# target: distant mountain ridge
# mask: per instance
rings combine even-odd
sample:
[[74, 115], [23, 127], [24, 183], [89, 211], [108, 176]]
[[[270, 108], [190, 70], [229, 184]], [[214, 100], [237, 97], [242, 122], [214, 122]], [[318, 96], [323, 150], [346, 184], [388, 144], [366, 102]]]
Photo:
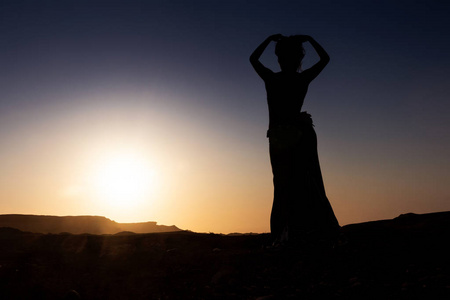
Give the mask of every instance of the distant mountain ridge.
[[56, 216], [34, 215], [8, 214], [0, 215], [0, 227], [9, 227], [24, 231], [39, 233], [53, 233], [55, 234], [65, 232], [75, 234], [89, 233], [90, 234], [114, 234], [125, 231], [137, 233], [171, 232], [176, 231], [182, 231], [174, 225], [170, 226], [162, 225], [157, 225], [157, 222], [125, 223], [118, 223], [102, 216]]

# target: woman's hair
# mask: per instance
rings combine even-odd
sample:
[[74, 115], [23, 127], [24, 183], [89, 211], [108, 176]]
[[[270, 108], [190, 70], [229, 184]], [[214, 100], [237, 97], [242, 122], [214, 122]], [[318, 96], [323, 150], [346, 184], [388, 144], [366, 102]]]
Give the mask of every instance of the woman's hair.
[[305, 55], [305, 51], [303, 47], [302, 43], [298, 37], [294, 36], [290, 36], [288, 37], [282, 37], [277, 43], [275, 49], [275, 53], [278, 57], [279, 61], [288, 61], [293, 63], [298, 61], [298, 66], [300, 69], [302, 59]]

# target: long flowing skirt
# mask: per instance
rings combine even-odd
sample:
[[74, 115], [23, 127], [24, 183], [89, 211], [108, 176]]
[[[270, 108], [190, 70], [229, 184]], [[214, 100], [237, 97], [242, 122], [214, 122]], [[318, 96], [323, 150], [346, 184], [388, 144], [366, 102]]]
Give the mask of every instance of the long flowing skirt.
[[337, 239], [340, 227], [329, 201], [326, 195], [319, 162], [317, 148], [317, 138], [310, 115], [303, 113], [299, 125], [292, 128], [281, 128], [277, 130], [269, 130], [270, 156], [273, 174], [274, 192], [274, 198], [270, 222], [272, 235], [274, 240], [282, 242], [289, 240], [301, 239], [312, 236], [318, 239]]

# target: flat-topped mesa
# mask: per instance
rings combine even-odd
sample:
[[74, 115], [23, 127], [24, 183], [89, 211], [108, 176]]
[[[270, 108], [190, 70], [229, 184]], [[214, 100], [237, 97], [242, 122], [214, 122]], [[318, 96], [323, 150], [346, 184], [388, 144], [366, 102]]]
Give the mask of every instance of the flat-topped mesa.
[[124, 231], [129, 231], [137, 233], [168, 232], [181, 230], [175, 226], [171, 226], [157, 225], [157, 222], [129, 223], [118, 223], [102, 216], [53, 216], [31, 215], [10, 214], [8, 215], [0, 215], [0, 227], [9, 227], [18, 229], [22, 231], [41, 233], [53, 233], [55, 234], [65, 232], [75, 234], [89, 233], [90, 234], [113, 234]]
[[180, 229], [174, 225], [170, 226], [162, 225], [157, 225], [157, 222], [141, 222], [139, 223], [118, 223], [122, 231], [128, 231], [136, 233], [144, 233], [161, 232], [165, 232], [180, 231]]

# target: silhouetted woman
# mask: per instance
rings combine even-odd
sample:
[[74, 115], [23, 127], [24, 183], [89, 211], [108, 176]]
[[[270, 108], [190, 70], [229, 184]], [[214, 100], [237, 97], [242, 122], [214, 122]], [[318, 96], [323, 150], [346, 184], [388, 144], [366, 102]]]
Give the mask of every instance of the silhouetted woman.
[[[269, 129], [267, 133], [270, 146], [270, 159], [272, 167], [274, 188], [274, 198], [270, 222], [272, 235], [275, 244], [293, 240], [309, 240], [313, 239], [333, 241], [337, 239], [340, 227], [325, 193], [317, 152], [317, 138], [313, 126], [311, 116], [301, 110], [309, 85], [319, 74], [330, 60], [328, 54], [312, 37], [305, 35], [299, 35], [287, 37], [277, 34], [268, 37], [250, 56], [250, 61], [255, 70], [265, 83], [269, 113]], [[281, 70], [276, 73], [265, 67], [258, 59], [271, 41], [277, 42], [275, 50]], [[319, 61], [309, 69], [299, 72], [304, 54], [303, 42], [309, 42], [320, 57]]]

